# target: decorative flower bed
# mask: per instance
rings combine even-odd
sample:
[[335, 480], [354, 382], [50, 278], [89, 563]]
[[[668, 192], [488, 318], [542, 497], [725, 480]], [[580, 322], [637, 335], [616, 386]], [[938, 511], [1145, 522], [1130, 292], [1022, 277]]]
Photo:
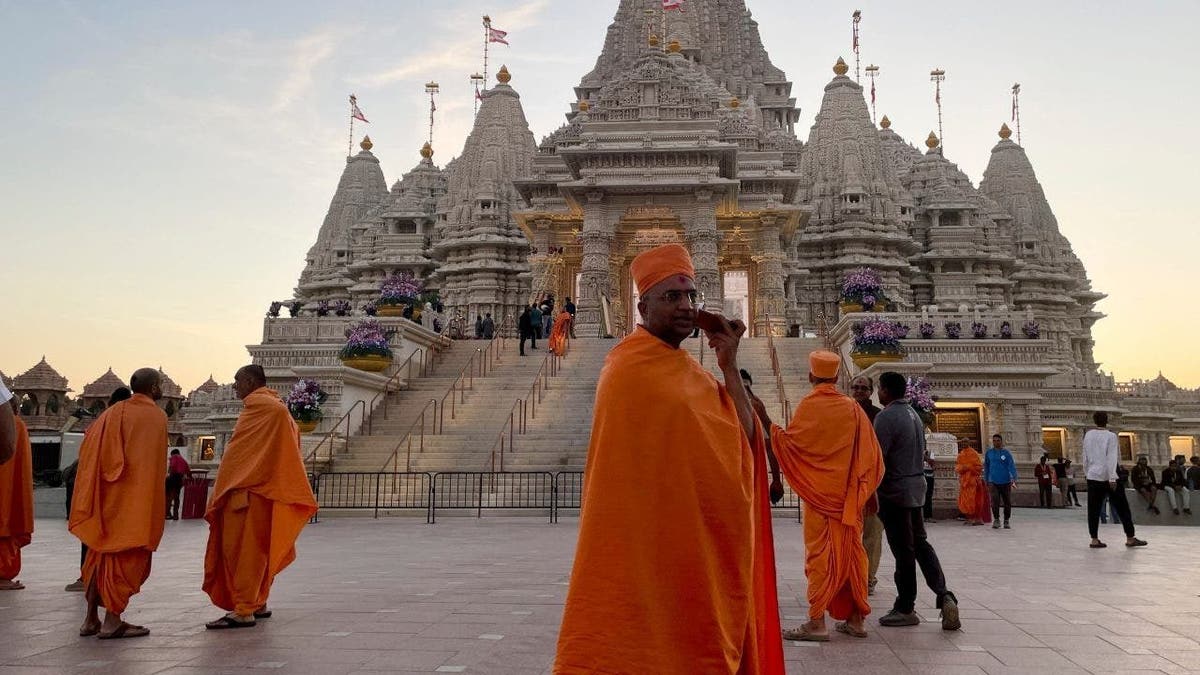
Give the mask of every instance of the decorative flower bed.
[[905, 350], [899, 340], [908, 330], [896, 322], [877, 319], [872, 319], [854, 323], [851, 327], [853, 337], [851, 357], [860, 368], [865, 368], [874, 363], [882, 361], [896, 361], [904, 359]]
[[389, 342], [394, 332], [386, 329], [375, 319], [367, 319], [356, 324], [346, 331], [347, 342], [339, 353], [339, 357], [346, 366], [370, 372], [377, 372], [385, 369], [392, 363], [392, 354]]
[[907, 379], [906, 396], [914, 410], [926, 425], [932, 424], [934, 417], [934, 410], [936, 403], [936, 397], [932, 395], [932, 387], [926, 379], [921, 377], [911, 377]]
[[422, 292], [423, 284], [409, 273], [405, 272], [398, 272], [384, 279], [380, 287], [380, 299], [376, 302], [378, 315], [387, 316], [402, 316], [405, 307], [412, 307]]
[[887, 301], [882, 291], [882, 282], [878, 273], [870, 268], [861, 268], [848, 274], [843, 281], [840, 299], [840, 307], [843, 313], [862, 311], [883, 311]]
[[961, 334], [961, 324], [958, 322], [948, 322], [944, 324], [947, 339], [958, 339]]
[[987, 337], [988, 332], [988, 328], [986, 324], [978, 322], [973, 322], [971, 327], [973, 338], [978, 339], [983, 339]]
[[285, 402], [292, 417], [297, 421], [302, 433], [307, 433], [316, 428], [323, 416], [321, 406], [328, 395], [320, 387], [319, 383], [314, 380], [302, 378], [294, 385], [286, 397]]
[[1011, 339], [1013, 334], [1012, 329], [1012, 324], [1008, 321], [1003, 321], [1000, 327], [1000, 335], [1001, 339]]
[[1022, 327], [1022, 331], [1025, 336], [1030, 339], [1038, 339], [1040, 336], [1040, 327], [1038, 323], [1033, 321], [1026, 321]]

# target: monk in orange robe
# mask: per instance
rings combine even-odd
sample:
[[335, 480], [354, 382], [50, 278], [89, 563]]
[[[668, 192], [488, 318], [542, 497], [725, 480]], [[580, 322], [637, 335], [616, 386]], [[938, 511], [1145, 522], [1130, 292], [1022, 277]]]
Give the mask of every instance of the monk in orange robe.
[[868, 599], [868, 559], [862, 543], [864, 509], [869, 508], [885, 471], [881, 451], [871, 422], [859, 404], [836, 389], [840, 358], [829, 350], [810, 353], [811, 393], [801, 401], [787, 429], [771, 424], [771, 444], [785, 477], [804, 504], [805, 572], [808, 581], [809, 621], [801, 627], [784, 632], [784, 638], [807, 641], [828, 641], [825, 612], [842, 621], [835, 625], [837, 631], [856, 637], [867, 637], [863, 621], [870, 611]]
[[[110, 407], [89, 427], [81, 447], [68, 529], [88, 547], [82, 573], [88, 605], [80, 636], [97, 635], [102, 639], [138, 637], [150, 634], [148, 628], [128, 624], [121, 619], [131, 596], [137, 593], [150, 574], [152, 554], [157, 548], [164, 529], [165, 495], [161, 485], [166, 472], [168, 439], [166, 414], [154, 402], [162, 396], [158, 369], [144, 368], [134, 372], [131, 381], [132, 398]], [[98, 618], [98, 605], [106, 608], [103, 624]]]
[[235, 376], [234, 389], [244, 405], [223, 456], [214, 489], [205, 517], [210, 526], [205, 562], [204, 590], [216, 605], [229, 613], [205, 625], [209, 629], [254, 627], [257, 620], [271, 617], [267, 604], [274, 578], [296, 558], [295, 541], [318, 508], [303, 464], [298, 428], [277, 393], [266, 387], [266, 377], [261, 365], [242, 366]]
[[0, 590], [19, 590], [25, 587], [15, 579], [21, 571], [21, 548], [30, 544], [33, 528], [33, 484], [31, 447], [27, 428], [17, 414], [18, 410], [14, 399], [0, 407], [10, 408], [14, 416], [15, 438], [15, 453], [12, 459], [0, 465]]
[[966, 516], [965, 525], [983, 525], [979, 512], [980, 492], [983, 488], [982, 482], [983, 464], [979, 453], [963, 440], [956, 461], [956, 472], [959, 476], [960, 486], [958, 501], [958, 510]]
[[679, 346], [697, 325], [695, 273], [687, 249], [669, 244], [643, 253], [631, 264], [643, 322], [608, 355], [598, 386], [584, 485], [579, 535], [553, 671], [559, 674], [604, 673], [653, 673], [657, 675], [707, 673], [783, 673], [783, 665], [769, 508], [764, 438], [741, 381], [736, 356], [744, 325], [719, 319], [721, 328], [707, 334], [724, 377], [720, 383]]
[[560, 311], [555, 320], [552, 327], [548, 342], [551, 350], [560, 357], [565, 355], [568, 342], [568, 336], [571, 320], [571, 315], [565, 311]]

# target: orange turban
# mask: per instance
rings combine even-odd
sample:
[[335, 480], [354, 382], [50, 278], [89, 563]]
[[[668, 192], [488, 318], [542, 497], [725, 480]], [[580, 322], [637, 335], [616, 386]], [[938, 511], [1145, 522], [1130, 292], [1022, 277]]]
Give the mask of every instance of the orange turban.
[[810, 353], [809, 357], [810, 365], [810, 371], [815, 377], [823, 379], [831, 379], [837, 377], [840, 364], [839, 356], [834, 352], [822, 350], [818, 350]]
[[651, 249], [637, 256], [631, 264], [631, 272], [639, 293], [644, 294], [659, 283], [673, 275], [682, 275], [694, 280], [695, 273], [690, 254], [686, 248], [679, 244], [668, 244]]

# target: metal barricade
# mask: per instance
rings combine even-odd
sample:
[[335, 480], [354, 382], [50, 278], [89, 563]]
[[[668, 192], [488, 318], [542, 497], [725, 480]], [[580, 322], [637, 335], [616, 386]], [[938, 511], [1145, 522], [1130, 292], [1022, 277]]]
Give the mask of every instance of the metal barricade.
[[554, 523], [554, 475], [548, 472], [440, 472], [433, 475], [431, 499], [430, 522], [436, 522], [437, 510], [474, 509], [480, 518], [484, 509], [516, 510], [523, 509], [545, 509], [549, 514], [549, 521]]

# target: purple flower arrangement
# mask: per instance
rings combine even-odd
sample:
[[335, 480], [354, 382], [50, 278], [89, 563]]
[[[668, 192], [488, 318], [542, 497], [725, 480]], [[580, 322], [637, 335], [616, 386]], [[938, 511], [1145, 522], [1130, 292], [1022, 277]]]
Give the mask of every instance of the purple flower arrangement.
[[330, 309], [330, 303], [326, 300], [322, 300], [318, 302], [316, 313], [317, 317], [324, 317], [329, 315]]
[[1022, 327], [1022, 331], [1025, 336], [1030, 339], [1038, 339], [1040, 336], [1040, 328], [1038, 323], [1033, 321], [1026, 321]]
[[910, 331], [910, 326], [903, 324], [898, 324], [897, 322], [896, 327], [897, 337], [901, 339], [907, 338]]
[[347, 316], [350, 314], [352, 307], [350, 301], [342, 299], [344, 300], [338, 300], [333, 303], [333, 309], [336, 316], [343, 317]]
[[933, 414], [936, 403], [936, 398], [932, 393], [932, 387], [924, 377], [911, 377], [907, 379], [906, 397], [916, 413], [927, 425], [933, 421]]
[[842, 285], [841, 298], [843, 302], [857, 303], [861, 304], [866, 308], [885, 301], [882, 291], [882, 282], [878, 273], [870, 268], [861, 268], [848, 274], [845, 278]]
[[365, 314], [369, 316], [376, 316], [377, 312], [377, 304], [373, 301], [369, 301], [364, 304], [362, 308]]
[[961, 334], [961, 324], [958, 322], [948, 322], [944, 324], [946, 337], [950, 339], [958, 339]]
[[1000, 335], [1001, 339], [1011, 339], [1013, 334], [1012, 330], [1012, 326], [1010, 322], [1005, 321], [1000, 324]]
[[275, 318], [279, 317], [280, 311], [284, 303], [277, 301], [273, 301], [275, 302], [271, 302], [269, 308], [267, 312], [267, 317], [271, 318]]
[[412, 304], [420, 295], [424, 285], [409, 273], [405, 272], [397, 272], [384, 279], [380, 288], [380, 297], [377, 304], [395, 306]]
[[388, 357], [392, 356], [389, 341], [394, 332], [386, 329], [377, 321], [373, 319], [367, 319], [357, 323], [345, 332], [347, 339], [345, 346], [339, 351], [339, 358], [345, 359], [371, 355]]
[[293, 300], [292, 302], [286, 305], [287, 308], [291, 317], [298, 317], [304, 305], [304, 304], [298, 300]]
[[857, 322], [852, 326], [853, 340], [852, 352], [862, 354], [902, 354], [906, 351], [898, 340], [902, 337], [900, 324], [890, 321], [874, 319], [861, 322]]
[[931, 339], [935, 333], [935, 328], [932, 323], [922, 322], [919, 326], [919, 333], [923, 339]]
[[293, 419], [303, 422], [319, 421], [322, 417], [321, 405], [328, 396], [316, 381], [311, 379], [300, 379], [292, 388], [284, 400]]
[[988, 332], [988, 328], [986, 324], [979, 322], [973, 322], [971, 328], [973, 337], [976, 339], [983, 339], [987, 337]]

